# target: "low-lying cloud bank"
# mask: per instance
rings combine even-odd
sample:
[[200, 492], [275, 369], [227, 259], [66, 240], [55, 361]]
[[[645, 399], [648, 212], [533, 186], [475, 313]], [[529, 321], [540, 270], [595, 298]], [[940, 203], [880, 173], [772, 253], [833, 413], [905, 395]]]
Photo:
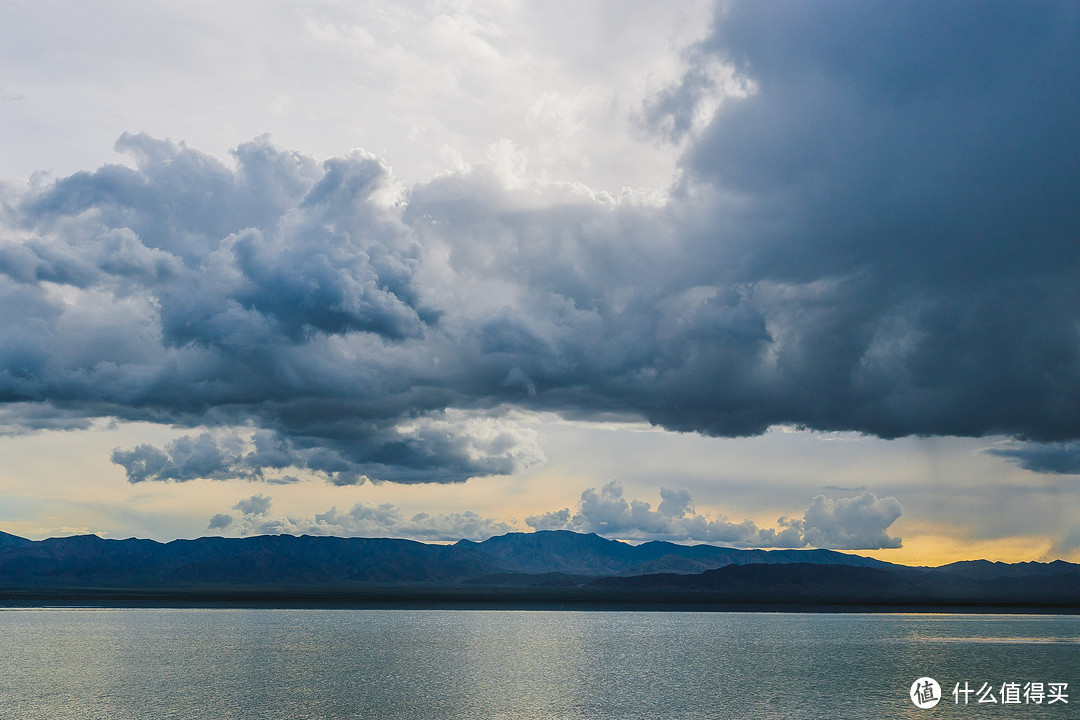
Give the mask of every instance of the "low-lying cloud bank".
[[780, 517], [777, 522], [780, 529], [760, 528], [752, 521], [732, 522], [723, 517], [711, 518], [696, 513], [689, 490], [660, 488], [661, 502], [654, 511], [649, 503], [639, 500], [625, 500], [620, 482], [612, 481], [598, 490], [590, 489], [583, 491], [575, 513], [568, 508], [527, 517], [525, 523], [536, 530], [566, 529], [628, 539], [658, 539], [729, 544], [741, 547], [755, 547], [865, 549], [900, 548], [901, 538], [887, 536], [886, 530], [903, 513], [900, 503], [893, 497], [878, 498], [869, 490], [855, 497], [833, 500], [820, 495], [814, 498], [802, 518]]
[[513, 527], [505, 523], [482, 517], [470, 511], [460, 513], [438, 514], [418, 513], [406, 518], [397, 506], [387, 503], [375, 506], [358, 503], [344, 513], [335, 507], [310, 519], [271, 514], [271, 497], [257, 494], [238, 503], [231, 509], [240, 511], [238, 515], [230, 513], [218, 513], [211, 518], [207, 528], [211, 532], [245, 535], [290, 534], [403, 538], [424, 541], [443, 541], [465, 539], [480, 540], [514, 531]]
[[[0, 198], [0, 399], [4, 432], [76, 427], [103, 416], [217, 430], [158, 447], [119, 448], [113, 456], [132, 482], [228, 477], [285, 480], [307, 472], [342, 485], [372, 479], [402, 482], [459, 482], [473, 476], [513, 473], [543, 458], [534, 438], [505, 418], [514, 411], [550, 411], [579, 418], [623, 416], [677, 430], [732, 436], [760, 433], [776, 423], [895, 436], [1008, 434], [1027, 441], [1064, 442], [1080, 439], [1080, 333], [1080, 173], [1076, 68], [1080, 66], [1080, 5], [1073, 3], [888, 4], [725, 2], [682, 83], [651, 98], [641, 117], [656, 133], [683, 147], [680, 179], [660, 206], [571, 186], [512, 181], [481, 165], [402, 189], [380, 159], [361, 152], [321, 162], [260, 138], [237, 147], [229, 164], [177, 143], [129, 133], [116, 146], [134, 162], [3, 189]], [[1039, 460], [1033, 450], [1009, 456], [1035, 470], [1077, 467]], [[233, 448], [222, 435], [252, 432], [251, 447]]]
[[[893, 497], [878, 498], [870, 491], [851, 498], [830, 499], [820, 495], [814, 498], [802, 518], [778, 518], [779, 529], [761, 528], [748, 519], [735, 524], [722, 517], [713, 518], [696, 513], [689, 490], [661, 488], [661, 502], [655, 511], [648, 502], [624, 499], [621, 483], [613, 481], [599, 489], [591, 488], [584, 491], [574, 513], [568, 508], [527, 517], [525, 523], [534, 530], [566, 530], [628, 540], [695, 541], [739, 547], [786, 548], [880, 549], [901, 547], [901, 538], [889, 536], [886, 531], [902, 514], [901, 504]], [[306, 534], [400, 538], [443, 541], [464, 539], [479, 540], [517, 530], [514, 526], [469, 512], [445, 514], [418, 513], [408, 518], [393, 504], [374, 506], [358, 503], [346, 513], [333, 508], [310, 519], [270, 515], [271, 498], [258, 494], [237, 503], [233, 508], [241, 513], [218, 513], [210, 521], [207, 530], [232, 534]]]

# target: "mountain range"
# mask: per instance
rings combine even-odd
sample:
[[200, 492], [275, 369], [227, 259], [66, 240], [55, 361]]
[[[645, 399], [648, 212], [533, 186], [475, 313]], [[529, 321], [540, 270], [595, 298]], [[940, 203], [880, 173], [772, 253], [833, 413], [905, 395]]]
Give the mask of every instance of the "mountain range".
[[105, 603], [133, 604], [283, 602], [345, 604], [398, 602], [629, 603], [713, 605], [937, 605], [1046, 606], [1068, 611], [1080, 608], [1080, 565], [1065, 562], [1012, 564], [972, 561], [931, 568], [909, 567], [831, 550], [749, 550], [655, 541], [635, 545], [565, 530], [500, 535], [481, 542], [461, 541], [448, 546], [399, 539], [277, 535], [240, 538], [209, 537], [163, 543], [141, 539], [116, 540], [84, 535], [34, 541], [0, 532], [0, 604]]

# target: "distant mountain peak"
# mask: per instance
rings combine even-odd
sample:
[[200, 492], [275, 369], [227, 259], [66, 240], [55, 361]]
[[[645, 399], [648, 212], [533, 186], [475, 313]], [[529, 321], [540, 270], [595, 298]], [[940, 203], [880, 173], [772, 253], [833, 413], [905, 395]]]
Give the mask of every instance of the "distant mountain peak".
[[24, 545], [33, 543], [33, 541], [19, 536], [0, 531], [0, 547]]

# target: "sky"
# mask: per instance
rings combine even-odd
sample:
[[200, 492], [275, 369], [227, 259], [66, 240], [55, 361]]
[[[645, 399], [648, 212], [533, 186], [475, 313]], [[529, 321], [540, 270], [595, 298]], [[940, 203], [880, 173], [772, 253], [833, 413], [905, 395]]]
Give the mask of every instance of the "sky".
[[0, 9], [0, 530], [34, 538], [81, 533], [166, 540], [212, 534], [302, 533], [402, 537], [439, 542], [519, 531], [568, 529], [636, 542], [655, 539], [746, 547], [827, 547], [915, 565], [967, 559], [1080, 561], [1080, 142], [1080, 7], [1074, 3], [760, 2], [300, 2], [74, 3], [13, 0]]

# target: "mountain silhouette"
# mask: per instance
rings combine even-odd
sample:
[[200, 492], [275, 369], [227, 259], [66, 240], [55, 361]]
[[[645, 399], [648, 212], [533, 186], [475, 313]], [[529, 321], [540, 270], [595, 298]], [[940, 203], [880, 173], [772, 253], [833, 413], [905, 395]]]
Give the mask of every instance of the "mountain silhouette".
[[1080, 565], [1065, 562], [1013, 564], [971, 561], [930, 568], [913, 568], [831, 550], [749, 550], [656, 541], [637, 545], [569, 531], [543, 531], [532, 533], [511, 533], [478, 542], [464, 540], [447, 546], [400, 539], [281, 535], [240, 538], [207, 537], [163, 543], [142, 539], [116, 540], [84, 535], [34, 541], [0, 532], [0, 603], [45, 602], [58, 598], [93, 600], [121, 595], [134, 601], [151, 596], [165, 603], [171, 597], [228, 598], [257, 597], [270, 604], [283, 597], [362, 599], [366, 598], [511, 600], [523, 602], [718, 603], [913, 603], [1080, 606]]

